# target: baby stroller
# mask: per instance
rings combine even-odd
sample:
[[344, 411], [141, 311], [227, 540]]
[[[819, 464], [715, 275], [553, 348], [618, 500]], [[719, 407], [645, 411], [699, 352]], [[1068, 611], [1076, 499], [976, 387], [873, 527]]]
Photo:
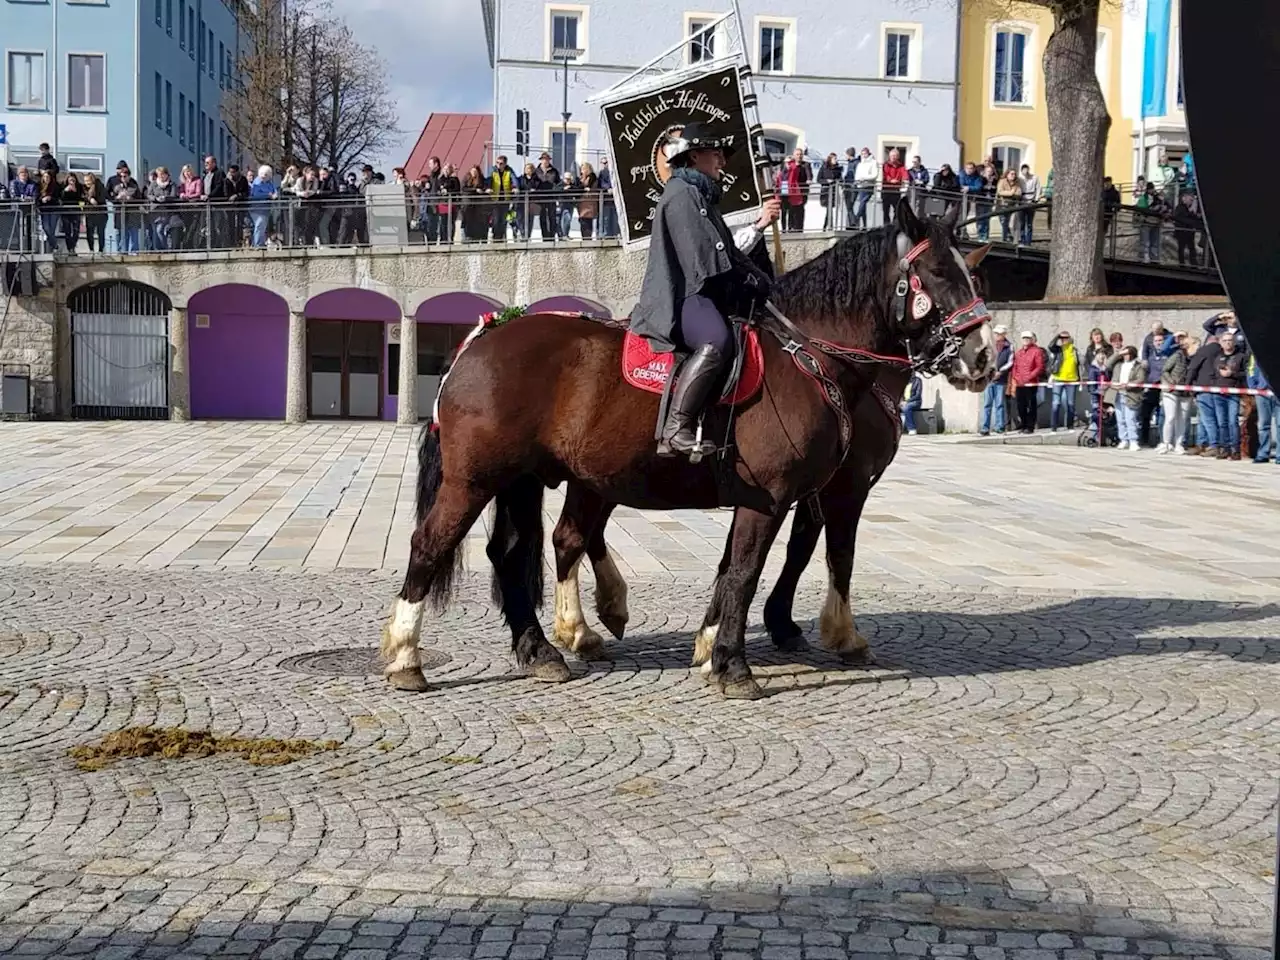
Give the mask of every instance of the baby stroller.
[[1078, 446], [1091, 447], [1117, 447], [1120, 442], [1117, 420], [1113, 404], [1101, 401], [1098, 408], [1101, 412], [1102, 423], [1100, 431], [1096, 418], [1091, 418], [1089, 423], [1080, 429], [1077, 440]]

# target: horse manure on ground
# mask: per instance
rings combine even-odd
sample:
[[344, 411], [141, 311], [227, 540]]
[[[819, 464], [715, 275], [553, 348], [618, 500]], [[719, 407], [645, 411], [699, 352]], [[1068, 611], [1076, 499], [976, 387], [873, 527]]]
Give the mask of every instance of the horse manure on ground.
[[207, 730], [190, 731], [174, 727], [134, 726], [108, 734], [95, 743], [70, 748], [67, 752], [80, 770], [89, 771], [99, 770], [120, 760], [157, 757], [164, 759], [193, 759], [232, 754], [254, 766], [280, 766], [323, 752], [336, 750], [341, 744], [335, 740], [316, 741], [304, 739], [221, 737]]

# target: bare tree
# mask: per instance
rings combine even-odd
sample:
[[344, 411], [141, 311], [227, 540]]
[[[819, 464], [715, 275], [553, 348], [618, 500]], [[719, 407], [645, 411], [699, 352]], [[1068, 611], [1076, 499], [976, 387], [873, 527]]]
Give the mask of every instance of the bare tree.
[[345, 23], [326, 21], [312, 25], [298, 49], [296, 89], [306, 93], [299, 98], [299, 109], [290, 111], [291, 139], [298, 160], [327, 165], [341, 171], [360, 158], [378, 154], [396, 138], [398, 118], [394, 103], [389, 95], [386, 73], [374, 51], [358, 43]]
[[256, 8], [242, 7], [241, 20], [246, 39], [245, 52], [239, 59], [235, 88], [230, 92], [223, 116], [230, 132], [256, 160], [282, 167], [292, 163], [323, 163], [341, 171], [360, 158], [378, 153], [395, 139], [398, 116], [388, 94], [385, 70], [375, 51], [357, 43], [349, 28], [318, 0], [259, 0]]

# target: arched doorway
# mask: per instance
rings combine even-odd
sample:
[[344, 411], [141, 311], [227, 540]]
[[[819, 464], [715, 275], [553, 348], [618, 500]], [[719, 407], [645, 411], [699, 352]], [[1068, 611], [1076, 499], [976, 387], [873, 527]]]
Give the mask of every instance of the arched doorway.
[[401, 308], [393, 299], [379, 292], [358, 288], [343, 288], [325, 292], [312, 298], [306, 305], [308, 416], [323, 419], [386, 419], [389, 405], [386, 401], [399, 374], [391, 378], [386, 359], [389, 342], [388, 330], [400, 324]]
[[535, 302], [529, 305], [529, 312], [551, 312], [558, 311], [576, 313], [584, 313], [592, 317], [611, 318], [611, 311], [601, 304], [590, 299], [569, 295], [546, 298]]
[[197, 292], [188, 300], [188, 333], [190, 401], [192, 419], [251, 419], [282, 420], [285, 414], [288, 355], [289, 306], [285, 299], [264, 287], [242, 284], [222, 284]]
[[[458, 346], [477, 324], [481, 315], [502, 308], [502, 304], [492, 298], [468, 292], [456, 292], [436, 296], [424, 301], [414, 313], [417, 324], [418, 382], [417, 386], [419, 419], [429, 419], [432, 414], [441, 379], [451, 363]], [[398, 375], [398, 348], [396, 370]]]
[[72, 417], [90, 419], [168, 419], [169, 327], [170, 298], [151, 287], [130, 281], [109, 281], [80, 287], [67, 297], [71, 320]]

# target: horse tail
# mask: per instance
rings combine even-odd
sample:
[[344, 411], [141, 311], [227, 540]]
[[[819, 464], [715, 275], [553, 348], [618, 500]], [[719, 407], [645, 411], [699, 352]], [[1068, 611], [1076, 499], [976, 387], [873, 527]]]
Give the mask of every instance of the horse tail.
[[[418, 472], [415, 507], [415, 530], [422, 530], [428, 515], [435, 503], [443, 483], [443, 463], [440, 439], [437, 425], [433, 424], [421, 430], [418, 455]], [[434, 607], [439, 610], [447, 605], [451, 597], [455, 579], [461, 572], [465, 554], [457, 546], [441, 557], [429, 577], [426, 589]]]
[[544, 483], [534, 475], [523, 475], [496, 496], [491, 538], [486, 551], [494, 567], [492, 590], [494, 602], [500, 605], [508, 626], [525, 626], [543, 604], [544, 594], [543, 546], [544, 538], [542, 510]]

